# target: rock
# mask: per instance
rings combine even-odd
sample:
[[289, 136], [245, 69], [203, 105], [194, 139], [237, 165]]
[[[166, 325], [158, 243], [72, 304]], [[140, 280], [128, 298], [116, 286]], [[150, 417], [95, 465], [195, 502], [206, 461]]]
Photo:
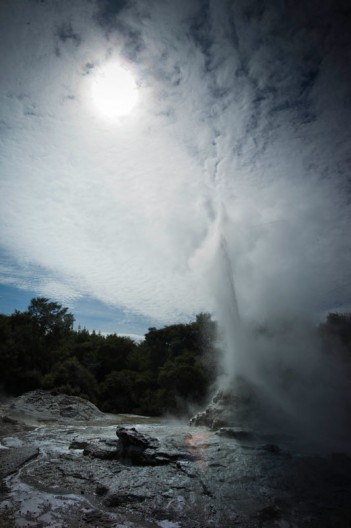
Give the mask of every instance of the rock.
[[272, 504], [260, 510], [257, 515], [258, 519], [263, 523], [267, 522], [268, 521], [276, 521], [280, 519], [282, 514], [280, 509], [277, 505]]
[[218, 391], [210, 402], [205, 410], [198, 413], [190, 420], [190, 425], [201, 426], [206, 426], [215, 431], [221, 428], [245, 424], [249, 420], [253, 407], [252, 405], [254, 396], [248, 387], [242, 381], [235, 390], [229, 391]]
[[29, 430], [33, 429], [33, 427], [17, 419], [16, 419], [9, 415], [9, 410], [8, 405], [0, 404], [0, 439], [7, 436], [19, 435]]
[[[85, 443], [83, 455], [106, 460], [119, 460], [127, 464], [143, 466], [157, 466], [169, 464], [181, 460], [186, 461], [195, 460], [196, 456], [167, 445], [161, 445], [158, 439], [142, 433], [133, 428], [117, 427], [116, 434], [118, 437], [118, 441], [100, 439]], [[70, 446], [79, 446], [83, 444], [73, 441]]]
[[243, 429], [239, 427], [222, 427], [215, 433], [221, 436], [227, 436], [225, 437], [240, 439], [253, 437], [253, 433], [251, 430]]
[[127, 450], [131, 447], [135, 447], [141, 450], [151, 449], [155, 449], [159, 447], [159, 442], [157, 439], [139, 432], [134, 428], [129, 428], [129, 429], [119, 426], [121, 427], [117, 427], [116, 434], [123, 450]]
[[6, 424], [19, 425], [19, 424], [18, 420], [16, 420], [6, 415], [5, 414], [2, 418], [2, 422]]
[[74, 439], [69, 446], [69, 449], [84, 449], [87, 447], [88, 443], [88, 441], [84, 440]]
[[93, 527], [98, 527], [100, 528], [107, 527], [105, 528], [113, 526], [111, 520], [107, 514], [98, 510], [89, 510], [84, 513], [83, 517], [82, 517], [84, 522]]
[[14, 399], [7, 409], [16, 418], [26, 416], [39, 421], [54, 421], [64, 423], [69, 423], [79, 421], [86, 421], [103, 418], [105, 415], [92, 403], [76, 396], [70, 396], [63, 394], [53, 394], [48, 391], [40, 390], [36, 390], [24, 394]]
[[[73, 441], [87, 441], [87, 445], [119, 457], [122, 443], [109, 426], [99, 428], [100, 439], [91, 436], [97, 434], [97, 428], [83, 427], [74, 434], [71, 426], [40, 427], [20, 440], [40, 446], [41, 452], [38, 458], [22, 467], [16, 478], [5, 480], [9, 489], [5, 498], [14, 520], [3, 526], [63, 526], [70, 528], [133, 526], [177, 526], [184, 528], [216, 528], [233, 526], [243, 528], [287, 528], [303, 526], [313, 528], [351, 526], [350, 502], [351, 498], [351, 459], [345, 455], [304, 456], [299, 447], [290, 458], [276, 453], [275, 440], [255, 435], [251, 441], [237, 442], [214, 433], [181, 425], [155, 423], [151, 425], [134, 426], [141, 436], [127, 427], [126, 438], [139, 438], [134, 447], [148, 460], [146, 467], [121, 458], [113, 460], [82, 456], [81, 452], [67, 452], [66, 447]], [[9, 454], [22, 452], [6, 449], [2, 448], [5, 464]], [[283, 454], [286, 444], [279, 444]]]
[[98, 496], [102, 496], [107, 494], [109, 490], [110, 489], [106, 486], [102, 484], [99, 484], [96, 486], [95, 493]]
[[125, 506], [131, 503], [135, 503], [142, 502], [147, 498], [145, 495], [132, 493], [128, 492], [123, 492], [117, 491], [119, 492], [112, 492], [108, 495], [104, 501], [104, 504], [109, 507]]
[[118, 459], [121, 457], [121, 453], [117, 446], [112, 447], [105, 444], [107, 443], [101, 441], [88, 442], [84, 448], [83, 453], [84, 456], [88, 456], [104, 460], [109, 460]]
[[15, 472], [22, 466], [26, 463], [33, 459], [37, 457], [39, 453], [39, 449], [35, 447], [22, 447], [20, 448], [13, 448], [0, 450], [0, 478], [3, 478]]
[[278, 445], [274, 444], [265, 444], [262, 448], [263, 450], [269, 452], [267, 453], [277, 454], [281, 454], [282, 452], [281, 448]]
[[229, 424], [230, 420], [223, 418], [219, 418], [221, 419], [215, 419], [212, 421], [211, 428], [212, 431], [218, 431], [219, 429], [227, 427]]
[[134, 428], [117, 427], [116, 434], [119, 440], [120, 447], [119, 452], [121, 458], [130, 460], [133, 464], [140, 465], [156, 465], [169, 462], [156, 456], [155, 450], [159, 447], [159, 442], [157, 439], [141, 433]]

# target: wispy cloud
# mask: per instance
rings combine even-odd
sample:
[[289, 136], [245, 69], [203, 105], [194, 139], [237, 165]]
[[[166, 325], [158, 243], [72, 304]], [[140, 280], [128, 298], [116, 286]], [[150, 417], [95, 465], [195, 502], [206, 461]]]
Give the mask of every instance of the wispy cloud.
[[[25, 2], [18, 6], [6, 5], [0, 46], [8, 52], [1, 57], [2, 83], [1, 188], [1, 246], [9, 257], [6, 274], [21, 286], [36, 283], [42, 293], [72, 296], [88, 295], [104, 302], [163, 321], [171, 321], [214, 306], [210, 275], [205, 274], [213, 257], [210, 240], [223, 208], [226, 212], [225, 233], [235, 276], [240, 310], [248, 316], [261, 316], [271, 312], [294, 309], [314, 313], [347, 303], [350, 295], [349, 182], [350, 103], [346, 48], [351, 49], [341, 14], [334, 8], [332, 19], [326, 7], [318, 11], [318, 24], [311, 4], [307, 10], [299, 2], [290, 12], [287, 7], [261, 6], [261, 2], [117, 2], [44, 4]], [[96, 66], [113, 57], [128, 59], [140, 86], [140, 105], [132, 115], [118, 123], [103, 122], [93, 111], [88, 88]], [[19, 277], [18, 266], [26, 264], [26, 272]]]

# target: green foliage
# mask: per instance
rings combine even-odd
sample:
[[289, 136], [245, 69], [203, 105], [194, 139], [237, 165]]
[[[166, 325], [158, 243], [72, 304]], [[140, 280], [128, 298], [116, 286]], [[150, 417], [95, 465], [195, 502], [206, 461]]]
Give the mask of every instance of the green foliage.
[[72, 357], [61, 363], [56, 363], [53, 368], [45, 377], [43, 381], [43, 387], [47, 389], [61, 388], [65, 386], [66, 390], [62, 392], [67, 392], [67, 386], [69, 389], [69, 394], [80, 395], [86, 395], [91, 401], [95, 402], [97, 393], [97, 384], [93, 375], [82, 365], [81, 365], [76, 357]]
[[[128, 338], [114, 334], [106, 336], [83, 329], [73, 330], [74, 316], [58, 303], [39, 296], [32, 300], [26, 312], [16, 311], [9, 316], [0, 314], [0, 387], [10, 394], [18, 395], [26, 391], [39, 388], [85, 397], [96, 403], [103, 411], [158, 415], [165, 413], [184, 413], [189, 405], [204, 403], [209, 388], [216, 378], [219, 351], [216, 346], [217, 338], [217, 326], [208, 313], [197, 314], [195, 321], [185, 324], [173, 324], [160, 329], [150, 328], [143, 342], [138, 344]], [[351, 357], [351, 314], [329, 314], [327, 321], [320, 326], [321, 341], [325, 352], [349, 361]], [[261, 326], [257, 331], [265, 335], [270, 330]]]
[[73, 330], [74, 317], [65, 307], [44, 297], [39, 297], [31, 300], [27, 311], [22, 312], [16, 311], [10, 316], [0, 315], [0, 357], [2, 368], [0, 372], [0, 384], [8, 393], [18, 394], [31, 389], [40, 388], [89, 398], [106, 412], [129, 412], [154, 415], [185, 410], [187, 403], [200, 403], [205, 398], [206, 392], [214, 377], [217, 352], [215, 345], [216, 327], [209, 314], [199, 314], [194, 322], [167, 326], [160, 329], [150, 328], [145, 337], [145, 341], [138, 344], [131, 339], [114, 334], [106, 336], [82, 329]]
[[190, 403], [203, 403], [210, 380], [208, 375], [203, 367], [195, 363], [194, 357], [188, 352], [185, 353], [172, 360], [167, 361], [164, 366], [160, 369], [158, 379], [159, 385], [164, 391], [167, 403], [167, 407], [174, 412], [181, 413], [185, 413]]
[[68, 308], [62, 307], [59, 303], [53, 302], [44, 297], [39, 297], [31, 300], [28, 310], [28, 314], [33, 327], [41, 337], [43, 337], [50, 342], [57, 341], [67, 336], [73, 328], [74, 316], [68, 312]]
[[106, 412], [131, 412], [134, 406], [136, 397], [135, 390], [136, 373], [132, 371], [123, 370], [121, 371], [114, 371], [108, 374], [105, 379], [100, 388], [100, 400], [104, 402], [102, 408]]
[[135, 347], [135, 343], [130, 339], [126, 337], [121, 337], [114, 334], [107, 336], [98, 348], [96, 355], [97, 365], [96, 374], [98, 381], [102, 381], [106, 375], [112, 371], [119, 371], [125, 369], [126, 367], [128, 356]]

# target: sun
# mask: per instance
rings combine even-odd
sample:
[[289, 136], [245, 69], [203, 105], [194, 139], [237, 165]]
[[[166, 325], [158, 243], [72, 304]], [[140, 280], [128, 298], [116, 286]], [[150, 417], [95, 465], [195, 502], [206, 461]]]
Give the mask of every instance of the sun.
[[93, 103], [97, 111], [103, 116], [107, 118], [115, 118], [129, 115], [135, 107], [139, 99], [138, 88], [134, 78], [130, 71], [116, 61], [105, 65], [94, 72], [94, 76], [91, 88], [91, 92]]

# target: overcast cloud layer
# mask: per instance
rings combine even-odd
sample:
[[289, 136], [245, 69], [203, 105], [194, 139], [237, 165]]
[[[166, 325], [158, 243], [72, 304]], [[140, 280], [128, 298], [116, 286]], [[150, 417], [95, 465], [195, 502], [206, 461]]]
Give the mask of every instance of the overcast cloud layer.
[[[240, 1], [40, 1], [3, 1], [0, 10], [1, 81], [0, 162], [1, 281], [70, 303], [84, 295], [163, 322], [172, 322], [215, 307], [218, 275], [213, 273], [220, 243], [225, 239], [235, 283], [240, 313], [245, 317], [263, 319], [275, 314], [302, 312], [315, 316], [332, 309], [348, 309], [350, 298], [350, 203], [351, 41], [349, 1], [282, 2]], [[139, 84], [140, 102], [132, 114], [112, 123], [104, 120], [95, 111], [88, 91], [99, 67], [114, 57], [127, 63]]]

